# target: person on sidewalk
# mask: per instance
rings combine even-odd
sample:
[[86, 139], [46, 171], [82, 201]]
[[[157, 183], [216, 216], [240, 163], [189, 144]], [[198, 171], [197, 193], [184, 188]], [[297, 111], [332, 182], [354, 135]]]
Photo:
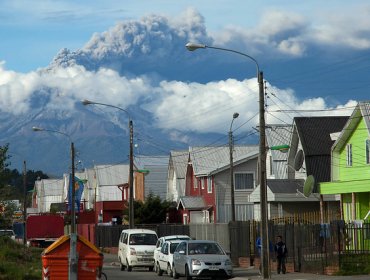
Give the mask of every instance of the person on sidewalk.
[[286, 272], [286, 266], [285, 266], [287, 254], [288, 250], [287, 252], [286, 244], [282, 241], [282, 237], [280, 234], [276, 239], [275, 250], [277, 262], [277, 272], [279, 275], [281, 271], [284, 275]]

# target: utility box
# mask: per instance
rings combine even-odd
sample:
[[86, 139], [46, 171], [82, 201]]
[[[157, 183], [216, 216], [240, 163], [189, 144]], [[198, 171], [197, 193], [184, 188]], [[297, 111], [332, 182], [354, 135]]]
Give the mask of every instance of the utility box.
[[[70, 242], [70, 235], [64, 235], [57, 240], [42, 252], [42, 279], [64, 280], [69, 278], [69, 264]], [[90, 242], [82, 236], [77, 236], [76, 248], [78, 259], [78, 279], [81, 280], [100, 279], [103, 262], [103, 255], [99, 249], [97, 248]]]

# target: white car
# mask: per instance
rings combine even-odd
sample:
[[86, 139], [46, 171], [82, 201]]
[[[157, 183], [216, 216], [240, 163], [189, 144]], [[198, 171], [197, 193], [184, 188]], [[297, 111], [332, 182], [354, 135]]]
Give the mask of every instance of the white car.
[[[158, 238], [154, 252], [154, 262], [157, 263], [158, 259], [159, 252], [160, 252], [162, 247], [165, 242], [165, 241], [176, 240], [188, 240], [192, 239], [188, 236], [186, 235], [169, 235], [167, 236], [163, 236], [159, 238]], [[156, 270], [156, 267], [155, 268]]]
[[144, 229], [129, 229], [122, 231], [120, 236], [118, 250], [118, 258], [122, 272], [127, 267], [127, 271], [131, 271], [133, 267], [148, 267], [151, 272], [154, 266], [154, 251], [157, 240], [157, 235], [155, 231]]
[[177, 247], [174, 253], [173, 260], [174, 261], [172, 274], [175, 280], [181, 276], [185, 276], [187, 280], [190, 280], [194, 277], [202, 277], [223, 278], [228, 279], [233, 277], [233, 270], [232, 263], [229, 257], [217, 242], [206, 240], [191, 240], [187, 241], [182, 241]]
[[1, 229], [0, 232], [0, 236], [7, 236], [13, 240], [17, 239], [16, 238], [16, 236], [13, 230], [7, 229]]
[[178, 244], [180, 244], [181, 240], [172, 240], [170, 241], [165, 241], [158, 255], [156, 264], [155, 265], [155, 269], [158, 275], [161, 276], [165, 270], [168, 275], [168, 276], [172, 277], [173, 263], [173, 254], [177, 248]]

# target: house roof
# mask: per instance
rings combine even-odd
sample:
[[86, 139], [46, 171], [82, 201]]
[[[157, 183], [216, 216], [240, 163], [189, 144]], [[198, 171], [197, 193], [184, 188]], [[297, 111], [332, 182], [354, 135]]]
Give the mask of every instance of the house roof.
[[347, 116], [338, 116], [332, 117], [294, 117], [294, 127], [296, 130], [304, 152], [306, 171], [307, 175], [314, 175], [316, 183], [330, 181], [331, 152], [331, 148], [334, 142], [331, 138], [330, 134], [335, 132], [342, 131], [349, 117]]
[[97, 165], [94, 167], [96, 172], [96, 177], [98, 182], [100, 186], [115, 186], [123, 184], [128, 183], [129, 179], [128, 180], [129, 174], [129, 165], [126, 165], [120, 164], [118, 165]]
[[[191, 162], [193, 166], [194, 175], [197, 176], [213, 174], [217, 173], [229, 167], [230, 163], [229, 147], [227, 146], [217, 147], [208, 146], [204, 147], [189, 147]], [[236, 165], [258, 156], [259, 152], [259, 148], [258, 145], [240, 145], [238, 146], [234, 146], [233, 159], [234, 165]]]
[[303, 192], [304, 179], [292, 179], [294, 180], [288, 179], [273, 179], [269, 180], [268, 178], [267, 183], [267, 185], [272, 192], [276, 194], [279, 193], [283, 194], [296, 193], [298, 189], [299, 192]]
[[368, 128], [369, 133], [370, 135], [370, 101], [363, 101], [358, 103], [350, 117], [344, 127], [339, 136], [335, 142], [333, 146], [333, 151], [336, 150], [341, 150], [342, 148], [347, 142], [348, 137], [350, 136], [357, 125], [360, 122], [361, 118], [359, 117], [363, 117], [367, 128]]
[[166, 195], [168, 172], [169, 156], [142, 156], [135, 158], [138, 163], [137, 168], [142, 169], [149, 170], [149, 173], [145, 177], [145, 197], [151, 193], [156, 196], [158, 196], [162, 199], [166, 199]]
[[64, 188], [64, 180], [62, 179], [44, 179], [36, 181], [35, 182], [36, 191], [38, 195], [47, 196], [63, 196]]
[[330, 136], [331, 133], [342, 131], [342, 130], [349, 118], [348, 116], [330, 116], [326, 117], [295, 117], [294, 121], [304, 152], [305, 156], [317, 156], [330, 155], [333, 142]]
[[177, 209], [182, 206], [183, 209], [188, 210], [194, 210], [207, 209], [210, 207], [208, 206], [207, 206], [202, 196], [182, 196], [184, 197], [180, 197], [177, 205]]
[[171, 163], [175, 171], [176, 175], [178, 179], [182, 178], [183, 180], [186, 176], [186, 172], [188, 163], [189, 152], [185, 150], [181, 151], [171, 151], [170, 154], [170, 165]]

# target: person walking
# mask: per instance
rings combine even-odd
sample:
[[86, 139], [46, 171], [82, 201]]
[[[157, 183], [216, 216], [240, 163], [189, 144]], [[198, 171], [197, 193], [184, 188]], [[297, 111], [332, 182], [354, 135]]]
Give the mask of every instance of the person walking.
[[277, 261], [277, 272], [279, 275], [281, 271], [284, 275], [286, 272], [286, 266], [285, 266], [287, 254], [288, 251], [287, 250], [286, 244], [282, 241], [282, 237], [280, 234], [276, 239], [275, 250]]

